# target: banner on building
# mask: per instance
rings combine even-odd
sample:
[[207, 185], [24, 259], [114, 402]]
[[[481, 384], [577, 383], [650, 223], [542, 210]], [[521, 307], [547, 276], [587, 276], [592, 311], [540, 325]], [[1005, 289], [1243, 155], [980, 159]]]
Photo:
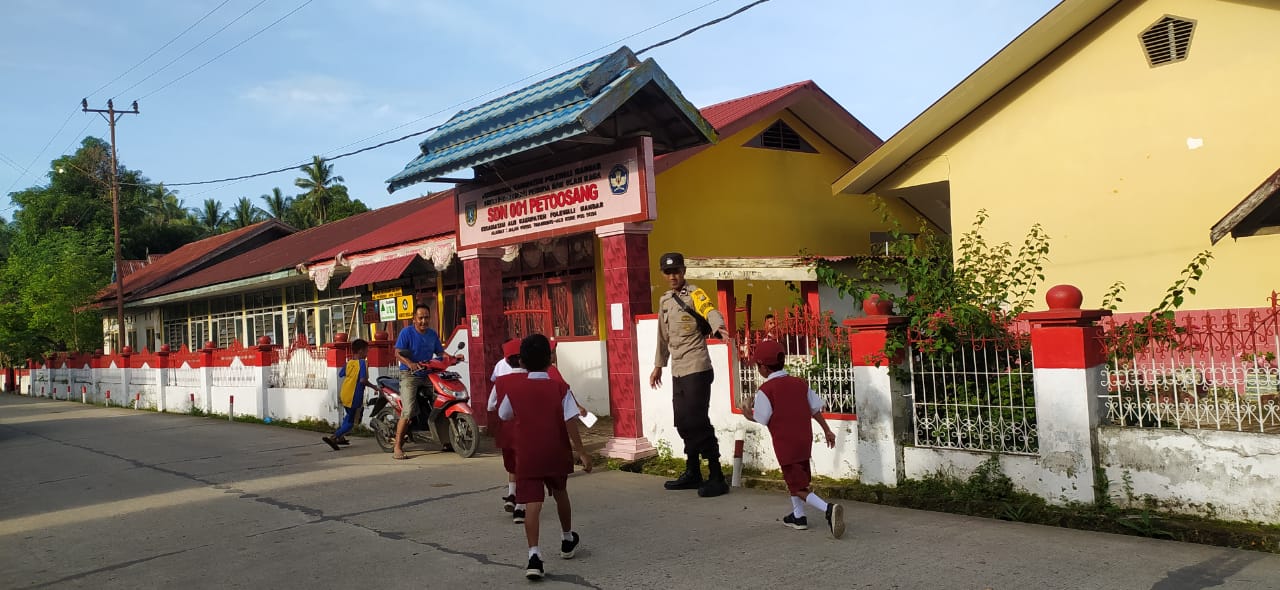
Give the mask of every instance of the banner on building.
[[384, 322], [396, 321], [397, 315], [396, 299], [392, 299], [384, 299], [378, 301], [379, 321]]
[[611, 223], [648, 221], [656, 218], [656, 202], [652, 184], [652, 154], [650, 142], [643, 142], [644, 148], [635, 147], [556, 167], [537, 173], [459, 192], [456, 201], [459, 219], [458, 248], [491, 247], [524, 242], [534, 239], [570, 234]]

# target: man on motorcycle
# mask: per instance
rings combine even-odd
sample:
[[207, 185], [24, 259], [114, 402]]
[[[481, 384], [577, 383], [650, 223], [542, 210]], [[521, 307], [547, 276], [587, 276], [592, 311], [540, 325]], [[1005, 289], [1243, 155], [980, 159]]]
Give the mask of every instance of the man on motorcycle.
[[412, 324], [401, 330], [395, 344], [397, 357], [400, 362], [400, 385], [402, 412], [397, 424], [393, 459], [407, 459], [402, 447], [402, 442], [410, 420], [415, 413], [417, 397], [416, 393], [423, 380], [416, 372], [426, 368], [426, 363], [435, 358], [445, 358], [446, 354], [438, 334], [429, 327], [430, 309], [426, 304], [419, 303], [415, 309]]

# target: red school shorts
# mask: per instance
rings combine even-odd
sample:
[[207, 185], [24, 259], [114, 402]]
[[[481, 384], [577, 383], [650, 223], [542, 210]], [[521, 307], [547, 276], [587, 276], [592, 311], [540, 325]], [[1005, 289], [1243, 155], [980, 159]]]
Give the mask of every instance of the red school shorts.
[[789, 492], [793, 495], [800, 493], [809, 488], [811, 481], [811, 469], [809, 460], [801, 463], [794, 463], [780, 466], [783, 476]]
[[516, 484], [515, 500], [518, 505], [545, 501], [544, 486], [547, 493], [553, 493], [557, 491], [566, 489], [568, 474], [565, 475], [526, 479], [517, 479]]
[[516, 454], [514, 449], [506, 448], [501, 449], [504, 467], [507, 473], [514, 474], [516, 469]]

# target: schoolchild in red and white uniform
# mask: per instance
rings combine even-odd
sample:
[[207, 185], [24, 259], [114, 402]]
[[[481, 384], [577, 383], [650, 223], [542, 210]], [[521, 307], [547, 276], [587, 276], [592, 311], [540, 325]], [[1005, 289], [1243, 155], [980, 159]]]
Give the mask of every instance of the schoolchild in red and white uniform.
[[828, 529], [834, 538], [840, 538], [844, 532], [843, 509], [841, 505], [827, 502], [810, 490], [811, 476], [810, 465], [813, 441], [812, 420], [821, 425], [828, 448], [834, 447], [835, 437], [821, 413], [823, 403], [805, 380], [788, 374], [784, 368], [785, 351], [776, 340], [764, 340], [757, 345], [753, 359], [761, 376], [766, 378], [755, 397], [753, 406], [744, 410], [744, 416], [748, 419], [767, 426], [772, 438], [774, 450], [790, 494], [792, 512], [783, 518], [784, 525], [799, 530], [807, 529], [806, 504], [824, 512]]
[[501, 401], [498, 395], [497, 381], [509, 375], [528, 373], [521, 367], [519, 353], [520, 339], [512, 339], [502, 345], [503, 358], [497, 362], [491, 376], [491, 381], [495, 384], [490, 393], [487, 406], [490, 429], [494, 438], [495, 445], [502, 453], [504, 467], [508, 474], [508, 494], [503, 497], [504, 511], [513, 513], [513, 523], [522, 524], [525, 517], [525, 506], [515, 504], [515, 451], [509, 431], [498, 417], [497, 410]]
[[545, 573], [538, 543], [540, 515], [546, 491], [555, 499], [562, 532], [561, 557], [567, 559], [574, 556], [580, 541], [579, 534], [572, 529], [572, 513], [567, 488], [567, 478], [574, 470], [573, 456], [577, 455], [587, 473], [592, 470], [591, 456], [585, 452], [577, 429], [578, 407], [567, 384], [551, 379], [547, 372], [551, 357], [550, 343], [544, 335], [534, 334], [522, 340], [520, 351], [521, 364], [528, 370], [527, 374], [504, 377], [497, 385], [499, 417], [512, 427], [513, 444], [517, 450], [515, 501], [527, 505], [528, 515], [524, 524], [529, 549], [526, 578], [539, 580]]

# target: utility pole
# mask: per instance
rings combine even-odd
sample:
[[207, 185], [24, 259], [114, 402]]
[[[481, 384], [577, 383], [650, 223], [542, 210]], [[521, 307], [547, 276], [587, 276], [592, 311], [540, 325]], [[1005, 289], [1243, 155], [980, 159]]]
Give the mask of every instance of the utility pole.
[[133, 101], [130, 111], [116, 111], [111, 100], [107, 100], [107, 109], [89, 109], [86, 97], [82, 102], [82, 110], [87, 113], [92, 112], [101, 114], [108, 122], [110, 129], [111, 153], [111, 186], [113, 213], [114, 239], [114, 258], [117, 292], [116, 310], [117, 314], [117, 335], [115, 348], [112, 352], [119, 353], [125, 345], [125, 326], [123, 309], [124, 285], [124, 270], [122, 266], [121, 249], [118, 170], [115, 127], [119, 118], [126, 114], [139, 114], [137, 101]]

